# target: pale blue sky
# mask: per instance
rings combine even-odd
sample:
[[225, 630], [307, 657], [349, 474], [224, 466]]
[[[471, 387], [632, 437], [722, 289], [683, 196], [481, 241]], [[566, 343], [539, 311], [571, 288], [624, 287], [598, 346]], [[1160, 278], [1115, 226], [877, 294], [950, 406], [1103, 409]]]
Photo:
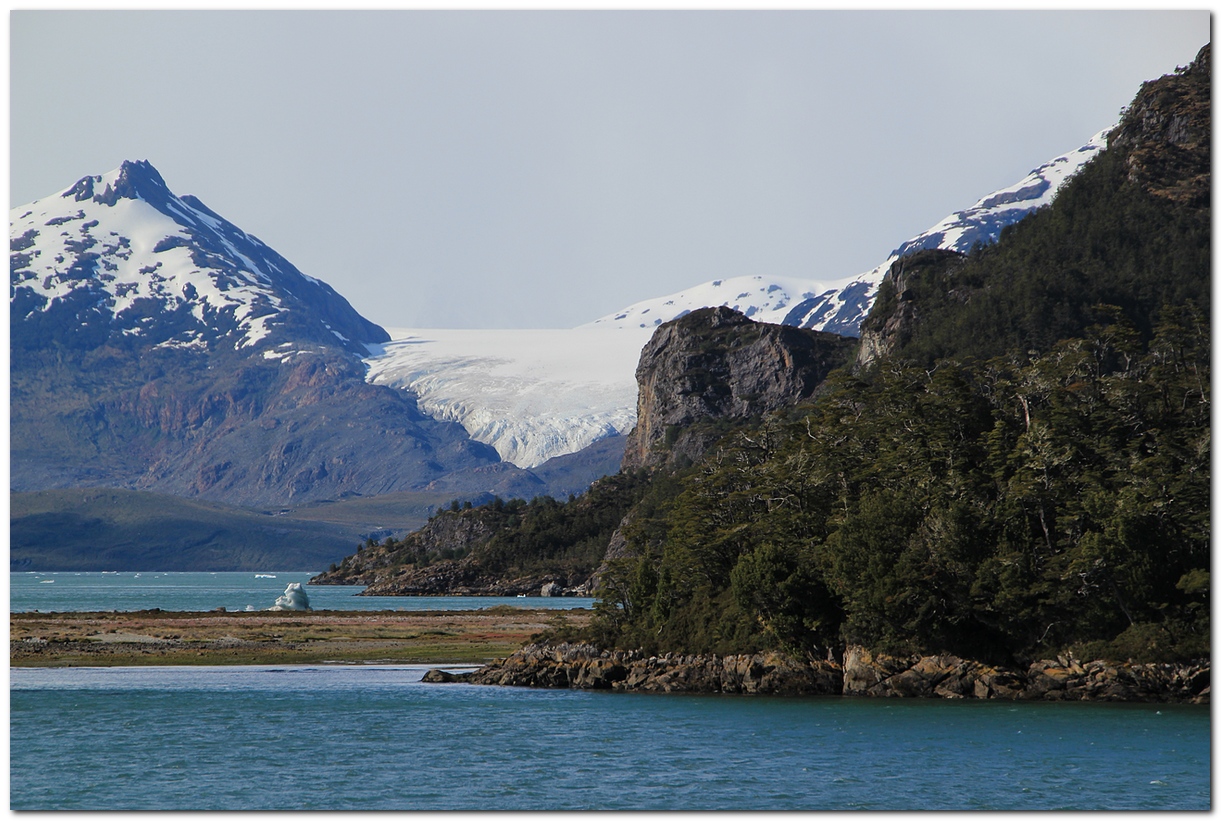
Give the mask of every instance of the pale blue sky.
[[20, 205], [135, 158], [152, 161], [176, 193], [198, 195], [208, 206], [274, 247], [306, 273], [332, 283], [363, 315], [387, 327], [567, 327], [709, 279], [750, 274], [838, 278], [869, 270], [900, 242], [1111, 125], [1142, 83], [1188, 63], [1210, 36], [1210, 14], [1199, 10], [1175, 12], [258, 12], [11, 12], [10, 205]]

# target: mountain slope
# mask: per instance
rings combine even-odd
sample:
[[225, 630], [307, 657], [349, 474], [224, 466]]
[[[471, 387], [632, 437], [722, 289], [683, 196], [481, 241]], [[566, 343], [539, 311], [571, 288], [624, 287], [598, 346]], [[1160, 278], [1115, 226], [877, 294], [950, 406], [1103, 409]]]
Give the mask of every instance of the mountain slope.
[[[272, 569], [315, 569], [326, 566], [348, 553], [368, 533], [354, 526], [297, 519], [288, 515], [271, 515], [233, 506], [137, 491], [96, 488], [48, 490], [10, 496], [10, 571], [256, 571]], [[427, 513], [419, 516], [416, 526], [426, 521]]]
[[[470, 440], [459, 426], [421, 414], [413, 395], [369, 384], [364, 379], [365, 345], [387, 341], [387, 333], [362, 318], [326, 284], [302, 274], [279, 255], [191, 197], [175, 197], [151, 164], [129, 162], [109, 174], [84, 178], [69, 189], [10, 211], [11, 431], [11, 490], [98, 485], [144, 489], [247, 505], [270, 505], [421, 488], [446, 475], [500, 462], [493, 449]], [[461, 489], [482, 492], [481, 479], [475, 476]]]
[[[148, 347], [210, 349], [224, 345], [238, 350], [282, 344], [264, 355], [270, 358], [286, 355], [292, 345], [307, 343], [339, 347], [361, 354], [360, 344], [387, 341], [387, 333], [355, 312], [329, 285], [303, 274], [264, 243], [228, 222], [192, 196], [176, 197], [149, 162], [127, 162], [108, 174], [85, 177], [67, 190], [10, 211], [11, 283], [15, 343], [45, 343], [47, 331], [112, 342], [126, 336]], [[55, 327], [55, 318], [65, 316], [65, 306], [78, 306], [68, 327]]]
[[1017, 222], [1051, 202], [1062, 185], [1106, 146], [1106, 129], [1079, 148], [1037, 167], [1017, 183], [984, 196], [971, 207], [947, 216], [931, 228], [899, 245], [880, 265], [860, 275], [830, 280], [761, 276], [744, 276], [711, 281], [670, 295], [645, 300], [581, 327], [654, 327], [702, 307], [727, 306], [759, 322], [790, 325], [848, 336], [858, 336], [860, 325], [869, 312], [885, 274], [897, 259], [918, 250], [937, 248], [965, 253], [976, 245], [995, 242], [1003, 228]]
[[1111, 132], [1109, 149], [1062, 190], [1053, 207], [1007, 229], [1003, 242], [962, 259], [943, 257], [934, 264], [896, 265], [885, 282], [874, 313], [862, 327], [862, 352], [869, 358], [895, 356], [928, 364], [942, 357], [986, 359], [1013, 350], [1046, 352], [1062, 339], [1086, 334], [1091, 325], [1107, 325], [1122, 316], [1136, 345], [1148, 342], [1165, 319], [1164, 308], [1192, 306], [1206, 327], [1211, 301], [1211, 85], [1210, 50], [1207, 46], [1190, 66], [1142, 86], [1119, 126]]

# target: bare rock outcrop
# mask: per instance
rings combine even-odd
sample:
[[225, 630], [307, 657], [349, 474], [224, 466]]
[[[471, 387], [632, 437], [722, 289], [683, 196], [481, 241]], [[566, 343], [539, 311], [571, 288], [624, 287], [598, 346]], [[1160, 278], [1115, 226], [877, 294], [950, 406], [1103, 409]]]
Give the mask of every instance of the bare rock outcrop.
[[680, 464], [697, 460], [722, 432], [713, 426], [696, 424], [753, 418], [810, 398], [832, 369], [846, 362], [855, 343], [853, 339], [793, 327], [758, 323], [727, 307], [700, 309], [660, 326], [643, 349], [636, 372], [639, 392], [637, 425], [628, 436], [623, 462], [623, 470]]
[[1143, 84], [1119, 125], [1108, 137], [1108, 148], [1124, 151], [1128, 180], [1143, 187], [1153, 196], [1179, 202], [1208, 206], [1211, 189], [1211, 44], [1205, 44], [1191, 64], [1174, 73]]
[[564, 644], [555, 645], [528, 645], [505, 659], [497, 661], [469, 674], [448, 674], [448, 680], [481, 684], [580, 689], [608, 689], [642, 692], [733, 693], [750, 694], [838, 694], [843, 686], [838, 666], [828, 662], [804, 663], [775, 652], [730, 656], [669, 654], [662, 656], [648, 656], [639, 651], [604, 651], [590, 644]]
[[533, 644], [470, 673], [429, 672], [424, 681], [535, 687], [660, 692], [801, 695], [836, 695], [868, 697], [1135, 702], [1209, 703], [1210, 697], [1210, 662], [1206, 660], [1185, 664], [1156, 664], [1081, 662], [1069, 656], [1033, 662], [1026, 670], [1001, 668], [947, 654], [901, 657], [874, 653], [859, 645], [845, 648], [843, 665], [833, 661], [800, 661], [774, 651], [730, 656], [667, 654], [659, 657], [638, 651], [602, 650], [591, 644]]
[[844, 695], [893, 697], [988, 698], [1015, 700], [1124, 701], [1207, 703], [1210, 693], [1210, 664], [1206, 661], [1189, 664], [1163, 664], [1115, 663], [1100, 661], [1081, 662], [1070, 656], [1032, 662], [1025, 670], [1004, 669], [949, 655], [898, 657], [872, 653], [863, 647], [850, 646], [844, 655]]
[[854, 367], [859, 370], [889, 355], [909, 341], [915, 331], [919, 314], [918, 303], [921, 292], [942, 281], [963, 258], [962, 254], [952, 250], [928, 249], [915, 252], [894, 262], [885, 276], [873, 308], [860, 329], [860, 342]]

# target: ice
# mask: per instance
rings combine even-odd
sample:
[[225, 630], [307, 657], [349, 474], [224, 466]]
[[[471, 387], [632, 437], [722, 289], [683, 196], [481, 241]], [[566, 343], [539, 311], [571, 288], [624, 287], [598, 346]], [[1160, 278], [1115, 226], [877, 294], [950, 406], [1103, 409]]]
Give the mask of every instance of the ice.
[[307, 595], [300, 582], [291, 582], [287, 586], [284, 593], [276, 599], [275, 604], [268, 610], [275, 611], [306, 611], [311, 609]]
[[604, 437], [629, 432], [636, 421], [636, 368], [641, 348], [652, 334], [651, 328], [507, 329], [498, 330], [388, 329], [393, 341], [370, 347], [368, 381], [417, 393], [422, 411], [435, 418], [459, 422], [474, 439], [493, 446], [504, 460], [528, 469], [556, 456], [575, 452]]

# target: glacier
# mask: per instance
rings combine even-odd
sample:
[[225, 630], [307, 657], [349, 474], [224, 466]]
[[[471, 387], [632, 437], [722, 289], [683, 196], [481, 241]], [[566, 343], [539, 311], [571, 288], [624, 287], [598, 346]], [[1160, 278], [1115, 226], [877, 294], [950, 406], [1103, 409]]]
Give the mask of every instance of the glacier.
[[640, 351], [653, 329], [513, 329], [491, 330], [389, 328], [390, 342], [369, 346], [367, 381], [409, 391], [417, 395], [421, 410], [434, 418], [461, 423], [473, 439], [493, 446], [504, 460], [523, 468], [532, 468], [552, 457], [576, 452], [605, 437], [629, 433], [636, 419], [636, 383], [634, 374]]

